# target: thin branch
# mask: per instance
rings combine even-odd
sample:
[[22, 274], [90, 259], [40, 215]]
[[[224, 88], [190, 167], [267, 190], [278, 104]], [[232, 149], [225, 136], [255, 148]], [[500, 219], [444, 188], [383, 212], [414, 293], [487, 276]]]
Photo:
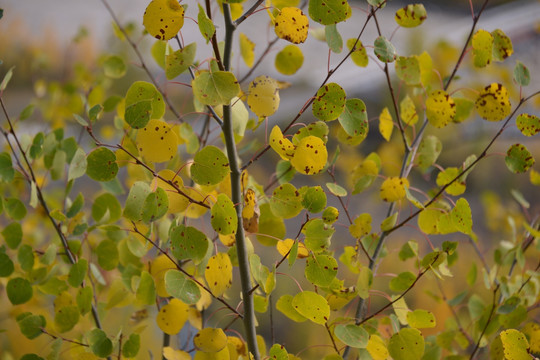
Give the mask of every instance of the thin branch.
[[48, 332], [45, 328], [41, 328], [41, 331], [42, 333], [47, 335], [54, 339], [60, 339], [65, 342], [71, 343], [80, 346], [85, 347], [89, 347], [89, 345], [78, 341], [69, 339], [61, 336], [59, 335], [55, 335]]
[[[9, 132], [13, 137], [16, 143], [18, 149], [28, 168], [28, 175], [17, 156], [15, 148], [9, 139], [9, 135], [2, 127], [1, 131], [7, 142], [22, 171], [26, 174], [26, 179], [30, 185], [35, 184], [37, 195], [38, 200], [55, 230], [61, 242], [69, 262], [73, 265], [77, 262], [68, 244], [67, 238], [62, 231], [61, 226], [52, 216], [46, 201], [44, 197], [40, 186], [38, 185], [35, 174], [28, 158], [15, 132], [13, 125], [9, 116], [2, 97], [0, 95], [0, 103], [5, 117], [9, 126]], [[91, 306], [91, 311], [96, 327], [102, 329], [96, 305], [93, 302]], [[80, 287], [84, 287], [82, 283]]]
[[493, 317], [493, 315], [497, 306], [497, 302], [496, 297], [500, 285], [497, 285], [495, 289], [493, 291], [493, 297], [492, 304], [489, 315], [486, 321], [486, 323], [481, 332], [479, 337], [471, 354], [469, 359], [471, 360], [474, 359], [475, 355], [478, 350], [480, 346], [481, 341]]
[[253, 14], [262, 3], [264, 3], [265, 0], [257, 0], [253, 6], [252, 6], [243, 14], [237, 19], [233, 22], [233, 24], [235, 28], [237, 27], [252, 14]]
[[331, 332], [327, 322], [324, 324], [327, 331], [329, 337], [330, 337], [332, 344], [332, 345], [334, 349], [339, 356], [340, 352], [337, 346], [334, 338]]

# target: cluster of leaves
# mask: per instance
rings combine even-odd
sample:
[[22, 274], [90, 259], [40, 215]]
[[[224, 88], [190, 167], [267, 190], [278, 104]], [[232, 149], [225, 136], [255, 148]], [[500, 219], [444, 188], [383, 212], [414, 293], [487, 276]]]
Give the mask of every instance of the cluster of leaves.
[[[456, 71], [469, 60], [476, 72], [513, 54], [511, 39], [501, 30], [476, 30], [476, 24], [486, 4], [474, 18], [469, 39], [453, 68], [437, 64], [427, 51], [417, 55], [399, 54], [391, 41], [380, 32], [370, 47], [361, 43], [362, 31], [346, 41], [348, 50], [327, 76], [287, 126], [273, 125], [262, 146], [251, 132], [278, 114], [282, 93], [290, 84], [261, 73], [246, 84], [230, 69], [234, 32], [248, 16], [258, 16], [273, 27], [277, 37], [260, 57], [264, 57], [274, 45], [289, 42], [275, 56], [275, 68], [284, 76], [294, 75], [304, 64], [301, 45], [310, 36], [319, 37], [326, 52], [342, 53], [343, 41], [337, 25], [354, 15], [346, 0], [310, 0], [305, 14], [297, 0], [268, 0], [265, 13], [257, 11], [262, 0], [245, 10], [243, 1], [219, 2], [225, 23], [224, 43], [218, 43], [210, 5], [179, 4], [176, 0], [151, 0], [141, 20], [146, 33], [157, 39], [150, 52], [169, 80], [189, 76], [195, 116], [176, 110], [179, 99], [166, 93], [151, 74], [129, 32], [118, 22], [115, 27], [122, 40], [133, 47], [150, 79], [134, 81], [123, 94], [116, 94], [111, 81], [125, 76], [128, 66], [121, 55], [104, 56], [99, 72], [84, 70], [67, 86], [42, 82], [48, 93], [13, 119], [1, 97], [13, 73], [10, 69], [0, 85], [0, 98], [5, 119], [1, 126], [7, 148], [0, 155], [0, 212], [4, 212], [0, 261], [0, 278], [19, 330], [27, 339], [48, 337], [54, 341], [38, 354], [28, 352], [21, 359], [57, 359], [67, 350], [69, 358], [136, 358], [146, 352], [146, 334], [163, 333], [162, 356], [170, 359], [224, 359], [300, 359], [258, 330], [275, 308], [287, 321], [320, 326], [330, 345], [316, 352], [316, 358], [407, 359], [473, 358], [483, 350], [494, 359], [526, 359], [540, 354], [540, 325], [531, 318], [537, 309], [540, 290], [539, 265], [532, 263], [540, 251], [539, 223], [531, 214], [508, 216], [513, 236], [496, 247], [491, 268], [482, 257], [484, 290], [478, 291], [477, 264], [471, 266], [465, 284], [453, 284], [465, 290], [448, 300], [443, 286], [455, 282], [451, 274], [464, 238], [477, 250], [471, 206], [464, 196], [467, 178], [512, 121], [526, 138], [540, 133], [540, 118], [517, 110], [539, 92], [522, 98], [522, 88], [530, 83], [529, 69], [517, 61], [512, 83], [501, 80], [479, 87], [455, 78]], [[342, 86], [328, 79], [348, 60], [361, 68], [376, 61], [389, 85], [391, 106], [377, 111], [381, 150], [358, 156], [371, 124], [364, 101], [347, 95]], [[473, 109], [482, 119], [503, 124], [479, 154], [467, 156], [458, 166], [441, 167], [442, 142], [432, 129], [451, 129], [476, 118]], [[409, 308], [406, 300], [426, 277], [440, 284], [440, 295], [431, 295], [448, 306], [453, 316], [444, 318], [431, 309]], [[540, 185], [534, 157], [523, 143], [510, 145], [503, 161], [511, 173], [529, 173], [532, 185]], [[399, 28], [419, 27], [428, 16], [423, 4], [410, 4], [392, 14]], [[353, 215], [346, 203], [364, 201], [373, 190], [379, 194], [379, 205], [387, 208], [387, 216], [380, 222], [370, 210]], [[388, 236], [414, 220], [429, 246], [410, 240], [401, 245], [387, 242]], [[403, 270], [383, 284], [374, 281], [379, 263], [396, 251]], [[255, 44], [246, 33], [239, 33], [240, 55], [251, 72], [257, 69]], [[275, 159], [275, 180], [265, 185], [249, 167], [264, 157]], [[286, 262], [292, 274], [298, 268], [306, 279], [297, 291], [290, 291], [277, 279]], [[36, 107], [53, 128], [30, 135], [22, 133], [23, 122], [32, 117]], [[184, 44], [178, 35], [194, 12], [203, 43]], [[401, 171], [393, 172], [383, 164], [393, 157], [383, 151], [385, 143], [403, 147]], [[385, 11], [386, 0], [367, 0], [366, 25]], [[205, 42], [214, 52], [212, 59], [197, 59], [197, 47]], [[84, 133], [74, 138], [61, 125], [70, 122]], [[338, 245], [333, 240], [339, 225], [349, 228]], [[524, 210], [531, 207], [521, 192], [512, 193]], [[439, 234], [452, 235], [437, 248], [430, 239]], [[216, 320], [218, 309], [229, 312], [231, 323]], [[306, 124], [293, 134], [288, 130], [303, 116]], [[305, 184], [308, 175], [325, 186]], [[242, 318], [241, 334], [230, 327]], [[381, 293], [387, 298], [381, 306], [374, 298]], [[518, 105], [510, 103], [518, 88]], [[421, 329], [438, 329], [427, 337]], [[109, 320], [120, 309], [120, 321]], [[395, 78], [390, 77], [390, 64], [395, 65]], [[396, 83], [403, 89], [399, 95], [393, 90]], [[309, 31], [315, 22], [321, 31]], [[210, 136], [215, 129], [222, 137]]]

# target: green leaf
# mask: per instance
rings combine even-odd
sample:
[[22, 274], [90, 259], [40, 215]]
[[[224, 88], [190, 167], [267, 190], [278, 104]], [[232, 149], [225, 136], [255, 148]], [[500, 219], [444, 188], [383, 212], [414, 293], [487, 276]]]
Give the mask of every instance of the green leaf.
[[96, 356], [104, 358], [109, 356], [112, 352], [113, 348], [113, 342], [109, 339], [104, 331], [100, 329], [93, 329], [86, 334], [88, 341], [90, 349]]
[[142, 212], [142, 220], [147, 223], [157, 220], [162, 217], [168, 212], [169, 202], [167, 194], [161, 187], [157, 187], [155, 192], [151, 192], [147, 195], [143, 205]]
[[213, 22], [208, 18], [204, 9], [199, 3], [198, 5], [199, 10], [198, 15], [198, 23], [199, 29], [201, 33], [206, 40], [206, 43], [208, 43], [212, 37], [215, 32], [215, 28]]
[[525, 146], [521, 144], [514, 144], [507, 150], [507, 154], [505, 158], [505, 162], [508, 169], [514, 173], [522, 173], [526, 172], [529, 168], [533, 166], [535, 162], [535, 159]]
[[33, 248], [29, 245], [28, 244], [24, 244], [19, 248], [18, 252], [17, 259], [18, 260], [22, 270], [27, 271], [27, 272], [32, 270], [35, 261]]
[[302, 66], [304, 61], [304, 57], [302, 52], [300, 48], [296, 45], [291, 44], [284, 47], [281, 51], [276, 54], [275, 61], [274, 65], [279, 72], [284, 75], [292, 75], [296, 73]]
[[418, 329], [421, 328], [432, 328], [436, 326], [435, 316], [430, 312], [425, 310], [417, 309], [407, 313], [407, 321], [410, 327]]
[[194, 162], [191, 167], [191, 175], [194, 182], [201, 185], [215, 185], [221, 182], [230, 172], [228, 158], [220, 149], [214, 146], [206, 146], [195, 155]]
[[135, 182], [131, 188], [127, 199], [124, 207], [123, 216], [129, 220], [136, 222], [142, 219], [142, 211], [146, 198], [151, 191], [150, 186], [143, 182]]
[[179, 260], [183, 260], [190, 259], [197, 264], [204, 259], [208, 249], [209, 242], [205, 234], [193, 227], [187, 227], [183, 225], [178, 226], [173, 228], [170, 234], [172, 254]]
[[55, 314], [54, 322], [56, 330], [60, 333], [63, 333], [73, 329], [79, 320], [79, 311], [77, 306], [63, 306], [58, 309], [56, 309]]
[[[396, 225], [398, 217], [398, 212], [394, 212], [394, 213], [386, 218], [382, 221], [380, 226], [382, 231], [388, 231], [394, 227]], [[406, 191], [409, 195], [408, 189], [409, 188], [405, 188]], [[409, 196], [406, 197], [409, 198]]]
[[127, 358], [134, 358], [138, 354], [140, 347], [140, 335], [136, 333], [131, 333], [127, 341], [123, 344], [122, 349], [122, 355]]
[[335, 83], [328, 83], [318, 90], [312, 105], [312, 111], [314, 116], [319, 119], [325, 121], [331, 121], [337, 119], [345, 109], [346, 101], [346, 94], [342, 87]]
[[309, 3], [309, 16], [315, 21], [323, 25], [327, 25], [336, 24], [345, 20], [351, 16], [352, 11], [347, 1], [339, 0], [311, 0]]
[[203, 104], [212, 106], [221, 105], [229, 105], [232, 99], [238, 95], [240, 91], [240, 87], [233, 73], [225, 71], [216, 71], [212, 72], [208, 71], [203, 71], [198, 74], [192, 82], [192, 87], [193, 93], [197, 100]]
[[474, 35], [472, 39], [473, 55], [474, 65], [477, 67], [484, 67], [490, 64], [492, 60], [493, 54], [492, 52], [494, 39], [492, 35], [488, 32], [484, 30], [480, 29]]
[[126, 74], [127, 68], [125, 63], [123, 59], [119, 56], [115, 55], [111, 55], [106, 58], [103, 65], [104, 69], [104, 72], [106, 76], [114, 79], [118, 79], [122, 77]]
[[396, 75], [403, 81], [408, 85], [419, 85], [421, 82], [421, 74], [420, 65], [417, 57], [413, 56], [407, 57], [399, 56], [396, 61], [395, 64]]
[[67, 218], [72, 218], [79, 213], [82, 208], [84, 205], [84, 198], [82, 194], [83, 193], [79, 193], [69, 208], [66, 213]]
[[513, 71], [513, 78], [516, 83], [520, 86], [525, 86], [529, 85], [530, 81], [530, 74], [529, 70], [524, 64], [519, 61], [516, 61], [516, 64]]
[[424, 22], [427, 17], [427, 13], [425, 9], [423, 4], [410, 4], [400, 9], [396, 12], [395, 17], [397, 24], [403, 27], [409, 28], [418, 26]]
[[170, 295], [175, 297], [179, 299], [183, 302], [187, 304], [194, 304], [198, 302], [201, 296], [200, 290], [197, 284], [192, 280], [187, 278], [182, 272], [172, 269], [165, 272], [165, 287], [167, 291]]
[[139, 282], [136, 292], [136, 298], [143, 304], [148, 305], [153, 305], [156, 301], [156, 290], [154, 280], [151, 274], [146, 271], [142, 271]]
[[296, 310], [292, 304], [293, 296], [287, 294], [281, 296], [278, 300], [276, 304], [276, 309], [282, 313], [290, 319], [296, 322], [303, 322], [308, 320]]
[[330, 315], [330, 308], [326, 299], [320, 295], [314, 292], [308, 291], [304, 291], [295, 295], [291, 303], [295, 310], [303, 316], [315, 323], [320, 324], [324, 324], [327, 322]]
[[337, 262], [333, 256], [327, 255], [315, 255], [308, 258], [306, 262], [305, 273], [307, 280], [317, 286], [324, 287], [328, 287], [336, 277], [338, 268]]
[[122, 209], [120, 204], [115, 196], [109, 193], [104, 193], [95, 198], [92, 204], [92, 218], [97, 222], [102, 221], [106, 223], [112, 223], [116, 221], [121, 217], [122, 213]]
[[321, 186], [315, 186], [313, 187], [309, 187], [303, 194], [302, 202], [302, 206], [310, 212], [313, 213], [318, 213], [324, 210], [326, 206], [327, 202], [327, 198], [325, 193]]
[[0, 152], [0, 181], [2, 181], [8, 183], [12, 181], [15, 174], [15, 172], [12, 165], [12, 160], [10, 155], [6, 152], [2, 152], [1, 154]]
[[125, 113], [124, 117], [126, 122], [132, 127], [137, 129], [142, 128], [147, 124], [150, 119], [160, 119], [165, 112], [165, 103], [162, 96], [153, 84], [142, 81], [136, 81], [131, 85], [126, 94], [125, 107]]
[[524, 113], [519, 115], [516, 120], [516, 124], [518, 128], [522, 133], [523, 135], [528, 136], [534, 136], [540, 132], [540, 118], [534, 115]]
[[32, 353], [33, 354], [26, 354], [22, 356], [20, 360], [46, 360], [41, 357], [37, 355]]
[[23, 219], [26, 215], [27, 211], [25, 205], [19, 199], [15, 198], [6, 198], [4, 201], [4, 207], [9, 217], [10, 217], [14, 220], [18, 221]]
[[36, 338], [42, 334], [42, 328], [45, 328], [46, 324], [46, 320], [44, 316], [40, 315], [34, 315], [28, 312], [17, 315], [16, 320], [19, 326], [21, 332], [26, 338], [31, 339]]
[[300, 194], [294, 186], [294, 185], [288, 183], [279, 186], [274, 190], [273, 195], [270, 201], [270, 207], [272, 211], [275, 216], [287, 219], [292, 218], [299, 214], [302, 209], [302, 198]]
[[388, 349], [390, 354], [394, 360], [421, 360], [424, 353], [425, 342], [419, 330], [410, 328], [404, 328], [390, 338]]
[[408, 271], [401, 273], [390, 281], [389, 286], [392, 291], [400, 293], [405, 291], [406, 290], [413, 284], [416, 279], [416, 276], [412, 273]]
[[337, 338], [342, 341], [345, 345], [356, 348], [366, 348], [369, 338], [369, 333], [361, 326], [353, 324], [340, 324], [335, 327], [334, 332]]
[[455, 115], [453, 119], [453, 122], [458, 123], [460, 123], [464, 121], [469, 118], [471, 114], [474, 107], [474, 102], [470, 100], [463, 98], [456, 98], [452, 99], [454, 100], [456, 107], [456, 111]]
[[8, 281], [6, 288], [8, 298], [13, 305], [18, 305], [23, 304], [27, 302], [31, 299], [33, 294], [33, 290], [31, 285], [29, 281], [20, 277], [16, 277], [18, 278], [13, 278]]
[[97, 181], [104, 182], [109, 181], [115, 178], [118, 172], [119, 168], [116, 162], [116, 157], [115, 153], [108, 149], [104, 147], [99, 147], [91, 152], [87, 157], [87, 165], [86, 174], [92, 179]]
[[231, 234], [236, 232], [238, 225], [238, 218], [236, 212], [235, 206], [230, 199], [226, 194], [219, 194], [216, 203], [212, 206], [211, 213], [211, 224], [215, 231], [222, 235], [226, 235]]
[[338, 119], [343, 129], [349, 136], [366, 138], [368, 133], [369, 126], [366, 108], [365, 104], [362, 100], [358, 99], [347, 99], [344, 110], [341, 114]]
[[166, 55], [172, 52], [173, 51], [172, 47], [168, 44], [168, 41], [165, 41], [159, 40], [155, 42], [154, 43], [151, 48], [151, 54], [153, 58], [156, 62], [159, 67], [163, 69], [165, 69]]
[[374, 43], [375, 48], [374, 50], [375, 54], [379, 60], [383, 62], [390, 63], [394, 61], [397, 57], [397, 53], [395, 48], [392, 43], [383, 36], [379, 36]]
[[8, 255], [4, 252], [0, 252], [0, 277], [6, 277], [10, 276], [13, 272], [14, 270], [14, 266], [13, 262]]
[[111, 270], [115, 269], [119, 262], [119, 254], [118, 249], [116, 244], [113, 240], [109, 239], [105, 239], [100, 242], [95, 251], [97, 255], [99, 265], [105, 270]]
[[78, 260], [78, 262], [72, 265], [69, 272], [68, 278], [68, 282], [72, 287], [76, 288], [80, 286], [84, 280], [88, 269], [88, 261], [82, 258]]
[[76, 298], [77, 306], [81, 314], [81, 315], [85, 315], [87, 313], [91, 311], [92, 307], [93, 296], [93, 292], [92, 287], [86, 286], [88, 287], [82, 287], [78, 290]]
[[330, 245], [330, 240], [335, 230], [332, 226], [324, 223], [322, 219], [313, 219], [308, 221], [304, 227], [303, 226], [302, 232], [305, 236], [305, 246], [310, 250], [316, 253], [323, 251]]
[[343, 48], [343, 41], [341, 36], [335, 24], [332, 24], [325, 26], [325, 35], [326, 41], [330, 49], [335, 53], [341, 53], [341, 52]]
[[18, 247], [22, 240], [23, 232], [20, 223], [16, 222], [13, 222], [6, 226], [5, 226], [2, 232], [4, 239], [9, 248], [14, 249]]
[[166, 56], [165, 63], [165, 72], [167, 79], [171, 80], [175, 78], [181, 74], [189, 68], [193, 63], [195, 58], [197, 46], [195, 42], [190, 44], [189, 44], [182, 49], [178, 50], [173, 53]]

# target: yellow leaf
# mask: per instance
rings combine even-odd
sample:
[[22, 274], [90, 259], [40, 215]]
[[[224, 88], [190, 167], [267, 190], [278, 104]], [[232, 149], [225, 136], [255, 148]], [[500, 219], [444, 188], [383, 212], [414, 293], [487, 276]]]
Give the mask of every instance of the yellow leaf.
[[[186, 210], [190, 203], [189, 199], [185, 196], [181, 194], [170, 184], [164, 181], [159, 178], [154, 178], [151, 187], [153, 188], [157, 186], [163, 189], [166, 193], [168, 198], [169, 204], [168, 213], [178, 213], [182, 212]], [[158, 174], [164, 179], [172, 181], [176, 186], [179, 189], [184, 192], [187, 192], [187, 190], [184, 186], [182, 178], [178, 174], [173, 171], [168, 169], [163, 169]]]
[[[295, 241], [295, 240], [288, 238], [284, 240], [279, 240], [276, 245], [276, 247], [279, 253], [283, 256], [284, 256], [289, 252]], [[300, 258], [305, 258], [310, 254], [304, 244], [299, 242], [298, 245], [297, 258], [302, 259]], [[289, 255], [287, 255], [288, 259]]]
[[418, 114], [417, 114], [415, 105], [411, 98], [407, 95], [400, 103], [400, 115], [401, 119], [405, 124], [410, 125], [414, 125], [418, 120]]
[[295, 147], [289, 139], [285, 138], [280, 128], [276, 124], [273, 128], [270, 135], [269, 140], [270, 145], [274, 151], [279, 154], [282, 159], [288, 161], [294, 156]]
[[149, 161], [156, 162], [163, 162], [171, 160], [173, 158], [177, 151], [179, 140], [177, 135], [167, 123], [161, 120], [154, 119], [149, 121], [147, 125], [142, 129], [138, 129], [136, 142], [139, 154]]
[[[188, 314], [188, 320], [191, 325], [195, 328], [199, 330], [203, 328], [202, 320], [202, 316], [201, 312], [196, 309], [197, 308], [190, 307]], [[208, 294], [205, 290], [204, 292]]]
[[218, 253], [218, 254], [210, 258], [206, 267], [205, 273], [205, 277], [209, 287], [212, 292], [214, 296], [219, 296], [223, 295], [226, 290], [231, 286], [232, 282], [232, 264], [229, 257], [227, 253]]
[[428, 86], [431, 81], [433, 74], [433, 61], [430, 55], [425, 50], [422, 54], [417, 56], [418, 62], [420, 67], [421, 79], [421, 83], [426, 87]]
[[389, 353], [385, 344], [383, 340], [377, 335], [371, 335], [367, 344], [366, 349], [374, 360], [384, 360], [389, 357]]
[[248, 67], [252, 67], [254, 63], [254, 59], [255, 57], [254, 55], [255, 43], [250, 40], [244, 33], [240, 33], [239, 38], [240, 36], [240, 47], [241, 55], [244, 61]]
[[537, 171], [533, 169], [532, 168], [529, 174], [531, 184], [535, 185], [540, 186], [540, 173]]
[[293, 7], [285, 7], [281, 9], [281, 11], [275, 18], [275, 33], [280, 38], [295, 44], [302, 43], [307, 39], [309, 25], [309, 21], [306, 15], [299, 8]]
[[155, 282], [157, 294], [161, 297], [169, 297], [169, 295], [165, 288], [165, 282], [164, 278], [167, 271], [171, 269], [176, 269], [175, 265], [167, 256], [162, 254], [157, 257], [152, 261], [150, 269], [150, 273], [153, 277]]
[[256, 199], [256, 195], [253, 189], [247, 189], [244, 199], [244, 206], [242, 210], [243, 225], [244, 229], [248, 232], [254, 233], [258, 232], [258, 220], [260, 215], [260, 211]]
[[484, 67], [490, 64], [492, 60], [493, 36], [488, 32], [484, 30], [480, 29], [474, 35], [471, 42], [473, 50], [473, 59], [475, 67]]
[[497, 83], [492, 83], [483, 89], [480, 93], [475, 103], [476, 109], [481, 117], [489, 121], [501, 121], [511, 112], [511, 105], [510, 103], [507, 89], [502, 85]]
[[259, 76], [250, 83], [247, 102], [251, 110], [259, 117], [267, 117], [272, 115], [277, 111], [280, 102], [279, 89], [279, 85], [276, 80], [267, 76]]
[[391, 137], [393, 130], [393, 120], [391, 115], [387, 107], [385, 107], [382, 111], [379, 117], [379, 131], [380, 133], [386, 141], [389, 141]]
[[196, 334], [193, 340], [195, 346], [200, 350], [206, 352], [219, 352], [227, 346], [227, 336], [221, 328], [204, 328]]
[[328, 155], [326, 147], [322, 139], [315, 136], [308, 136], [301, 139], [296, 148], [293, 156], [291, 160], [291, 164], [297, 171], [307, 175], [319, 173], [326, 165]]
[[399, 200], [405, 197], [406, 195], [405, 187], [409, 187], [409, 181], [405, 178], [394, 177], [390, 177], [385, 180], [381, 186], [380, 191], [380, 196], [383, 201], [392, 202]]
[[540, 352], [540, 326], [538, 323], [530, 322], [525, 325], [522, 329], [523, 334], [527, 336], [530, 348], [530, 351], [535, 354], [539, 354]]
[[426, 101], [426, 115], [428, 120], [430, 124], [438, 128], [442, 128], [452, 121], [456, 113], [456, 105], [453, 99], [443, 90], [438, 90], [431, 92]]
[[160, 40], [168, 40], [174, 37], [182, 27], [184, 22], [184, 10], [177, 0], [152, 0], [146, 9], [143, 18], [143, 24], [147, 31], [151, 35]]
[[189, 306], [174, 297], [168, 304], [162, 307], [157, 315], [157, 323], [160, 329], [165, 333], [170, 335], [174, 335], [178, 333], [182, 328], [188, 317], [189, 310]]
[[165, 359], [170, 360], [191, 360], [191, 356], [187, 352], [180, 350], [175, 350], [171, 347], [164, 347], [163, 350], [163, 355]]

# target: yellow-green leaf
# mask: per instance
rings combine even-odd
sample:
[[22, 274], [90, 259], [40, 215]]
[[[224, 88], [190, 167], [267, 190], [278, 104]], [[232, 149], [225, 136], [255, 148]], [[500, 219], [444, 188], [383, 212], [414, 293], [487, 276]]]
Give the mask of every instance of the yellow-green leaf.
[[526, 172], [529, 168], [533, 166], [535, 162], [534, 158], [527, 148], [521, 144], [514, 144], [507, 150], [507, 154], [505, 158], [505, 162], [509, 170], [515, 173], [522, 173]]
[[233, 73], [226, 71], [204, 71], [199, 73], [192, 82], [192, 87], [193, 93], [197, 100], [203, 104], [212, 106], [221, 105], [229, 105], [232, 99], [238, 95], [240, 91], [240, 87]]
[[227, 346], [227, 336], [221, 328], [204, 328], [196, 334], [193, 340], [195, 346], [202, 351], [215, 353], [223, 349]]
[[275, 62], [275, 67], [281, 74], [286, 75], [292, 75], [296, 73], [301, 67], [303, 65], [304, 59], [303, 53], [299, 47], [291, 44], [286, 46], [276, 55]]
[[403, 27], [409, 28], [419, 26], [427, 17], [427, 13], [425, 9], [423, 4], [410, 4], [405, 7], [398, 10], [395, 15], [395, 19], [398, 24]]
[[540, 132], [540, 118], [534, 115], [524, 113], [519, 115], [516, 120], [516, 124], [518, 128], [522, 133], [523, 135], [528, 136], [534, 136]]
[[492, 60], [492, 56], [493, 42], [494, 40], [492, 35], [488, 32], [484, 30], [480, 29], [474, 35], [472, 39], [473, 55], [473, 59], [475, 67], [484, 67], [490, 64]]
[[[366, 50], [361, 41], [355, 38], [351, 38], [347, 40], [347, 46], [349, 51], [353, 50], [350, 56], [352, 61], [358, 66], [363, 67], [367, 67], [369, 60]], [[353, 49], [354, 46], [354, 51]]]
[[418, 329], [423, 328], [432, 328], [436, 326], [436, 322], [435, 317], [432, 312], [419, 309], [407, 313], [407, 321], [410, 327]]
[[310, 291], [303, 291], [294, 296], [291, 303], [294, 309], [303, 316], [308, 319], [315, 323], [320, 324], [324, 324], [328, 321], [330, 314], [330, 308], [326, 299], [320, 295], [314, 292]]
[[529, 344], [524, 334], [517, 330], [513, 329], [509, 329], [501, 332], [500, 337], [503, 346], [505, 359], [510, 360], [527, 360], [531, 359], [531, 355], [528, 352]]
[[353, 11], [347, 1], [339, 0], [311, 0], [309, 3], [309, 14], [312, 19], [320, 24], [325, 25], [335, 24], [343, 21], [350, 17]]
[[384, 201], [389, 202], [393, 202], [401, 199], [406, 196], [405, 187], [409, 187], [409, 181], [405, 178], [394, 177], [390, 177], [385, 180], [381, 186], [380, 191], [380, 198]]
[[349, 227], [349, 231], [351, 235], [355, 238], [359, 238], [367, 235], [371, 232], [372, 224], [371, 226], [372, 220], [372, 216], [368, 213], [364, 213], [356, 217], [353, 223]]
[[400, 115], [401, 119], [404, 123], [408, 125], [412, 125], [416, 124], [418, 120], [418, 116], [415, 105], [411, 98], [407, 95], [400, 103]]
[[318, 90], [312, 105], [312, 111], [314, 116], [319, 119], [325, 121], [329, 121], [337, 119], [340, 116], [344, 109], [346, 104], [346, 94], [342, 87], [335, 83], [330, 83], [325, 85]]
[[497, 29], [491, 32], [494, 40], [493, 43], [493, 59], [496, 61], [503, 61], [507, 58], [513, 54], [513, 46], [510, 38], [500, 29]]

